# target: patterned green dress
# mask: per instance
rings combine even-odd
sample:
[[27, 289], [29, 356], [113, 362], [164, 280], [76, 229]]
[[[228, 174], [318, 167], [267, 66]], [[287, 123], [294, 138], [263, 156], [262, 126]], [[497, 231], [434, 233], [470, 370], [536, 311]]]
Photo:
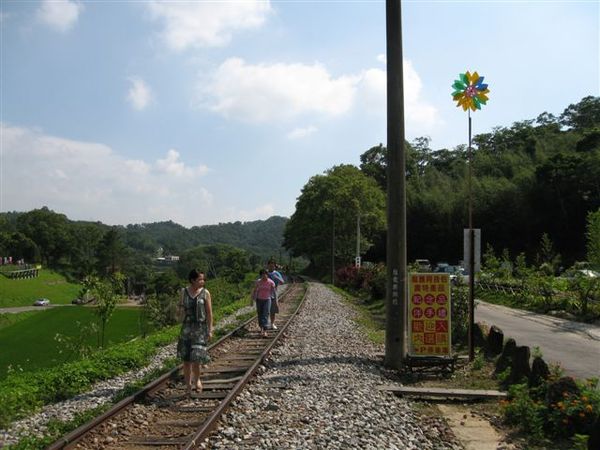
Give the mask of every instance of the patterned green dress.
[[210, 360], [207, 350], [208, 332], [208, 328], [206, 320], [206, 312], [205, 305], [206, 291], [203, 287], [196, 297], [191, 297], [187, 288], [184, 288], [182, 304], [184, 312], [184, 316], [177, 347], [177, 353], [179, 358], [186, 362], [191, 362], [208, 363]]

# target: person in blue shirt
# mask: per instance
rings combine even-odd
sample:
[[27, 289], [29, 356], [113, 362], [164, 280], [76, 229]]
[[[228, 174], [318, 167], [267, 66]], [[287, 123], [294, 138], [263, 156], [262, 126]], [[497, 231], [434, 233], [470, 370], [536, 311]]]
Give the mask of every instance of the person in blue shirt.
[[[274, 260], [269, 260], [268, 265], [268, 275], [270, 279], [274, 282], [276, 287], [284, 283], [284, 279], [281, 273], [276, 270], [276, 265]], [[277, 289], [275, 289], [274, 298], [272, 295], [271, 299], [270, 314], [271, 329], [276, 330], [277, 328], [275, 325], [275, 317], [279, 310], [277, 295]]]

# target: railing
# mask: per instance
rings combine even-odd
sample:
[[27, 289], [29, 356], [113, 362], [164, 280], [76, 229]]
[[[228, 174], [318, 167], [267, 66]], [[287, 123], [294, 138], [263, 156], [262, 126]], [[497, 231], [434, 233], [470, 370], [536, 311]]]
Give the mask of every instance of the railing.
[[0, 271], [3, 275], [10, 279], [23, 279], [34, 278], [39, 275], [39, 268], [28, 268], [26, 269], [20, 269], [7, 271], [5, 270]]

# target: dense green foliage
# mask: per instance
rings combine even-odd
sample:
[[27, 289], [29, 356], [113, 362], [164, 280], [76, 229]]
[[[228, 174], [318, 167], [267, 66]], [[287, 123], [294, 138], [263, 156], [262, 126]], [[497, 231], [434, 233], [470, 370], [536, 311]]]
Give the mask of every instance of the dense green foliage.
[[136, 225], [128, 225], [125, 229], [125, 241], [133, 248], [147, 253], [151, 251], [155, 252], [160, 248], [166, 254], [174, 254], [179, 255], [189, 248], [201, 245], [226, 244], [243, 249], [259, 256], [264, 260], [272, 256], [278, 256], [281, 250], [282, 234], [287, 219], [279, 216], [274, 216], [268, 219], [246, 222], [222, 223], [214, 225], [195, 226], [189, 229], [170, 221], [156, 223]]
[[531, 442], [542, 444], [551, 444], [558, 438], [567, 438], [576, 435], [589, 435], [592, 431], [595, 421], [600, 415], [600, 391], [596, 389], [597, 379], [576, 383], [576, 388], [571, 391], [558, 392], [552, 396], [552, 388], [560, 383], [557, 376], [551, 375], [549, 379], [542, 382], [540, 386], [533, 387], [526, 384], [517, 384], [510, 387], [509, 392], [509, 399], [501, 402], [507, 423], [517, 426], [527, 433]]
[[41, 263], [78, 280], [90, 275], [96, 275], [102, 278], [117, 272], [123, 273], [129, 281], [129, 288], [136, 284], [148, 284], [157, 268], [155, 258], [159, 256], [180, 255], [198, 246], [228, 245], [245, 251], [248, 255], [233, 257], [234, 271], [244, 271], [248, 268], [244, 258], [250, 258], [250, 263], [264, 262], [271, 257], [281, 260], [285, 257], [281, 245], [286, 218], [275, 216], [263, 221], [239, 222], [193, 227], [189, 229], [169, 221], [157, 223], [111, 227], [98, 222], [70, 221], [66, 216], [43, 207], [29, 212], [18, 212], [0, 213], [0, 256], [12, 256], [14, 260], [24, 259], [28, 263]]
[[[586, 240], [585, 229], [589, 214], [600, 207], [600, 97], [586, 97], [576, 104], [569, 105], [559, 118], [544, 112], [535, 119], [518, 122], [509, 127], [496, 127], [492, 132], [476, 135], [473, 140], [472, 157], [472, 186], [474, 206], [473, 212], [474, 226], [482, 229], [482, 248], [489, 244], [495, 249], [507, 249], [510, 255], [524, 254], [529, 263], [533, 262], [540, 251], [539, 242], [544, 233], [554, 243], [556, 253], [561, 255], [564, 268], [586, 257]], [[409, 260], [427, 258], [432, 261], [456, 262], [462, 258], [463, 230], [468, 224], [468, 152], [465, 146], [436, 150], [430, 149], [428, 139], [422, 138], [406, 144], [407, 206], [407, 251]], [[325, 189], [314, 190], [315, 179], [310, 179], [298, 201], [295, 213], [286, 227], [286, 248], [314, 260], [332, 247], [325, 238], [331, 235], [331, 215], [320, 214], [333, 195]], [[360, 171], [375, 181], [382, 191], [386, 191], [386, 148], [379, 144], [361, 155]], [[370, 261], [385, 261], [385, 232], [379, 236], [367, 235], [374, 245], [364, 258]], [[353, 252], [342, 252], [336, 250], [336, 263], [342, 266], [352, 263]], [[311, 222], [298, 220], [295, 216], [307, 215], [317, 205]], [[320, 244], [304, 245], [303, 241], [313, 239]], [[353, 241], [348, 233], [347, 240]]]
[[[487, 301], [538, 312], [560, 314], [569, 318], [592, 322], [600, 318], [600, 277], [589, 276], [589, 262], [578, 262], [557, 276], [561, 259], [553, 248], [553, 244], [545, 233], [539, 244], [540, 249], [533, 264], [528, 265], [524, 253], [518, 255], [513, 260], [506, 249], [498, 257], [489, 244], [483, 256], [483, 272], [479, 277], [477, 297]], [[592, 237], [594, 224], [590, 221], [587, 228], [587, 236]]]
[[373, 179], [365, 175], [356, 167], [349, 165], [339, 165], [329, 170], [323, 175], [314, 175], [304, 187], [296, 205], [296, 209], [285, 229], [285, 246], [295, 255], [304, 255], [309, 259], [313, 269], [321, 270], [330, 267], [332, 244], [335, 248], [336, 265], [346, 263], [356, 255], [357, 218], [360, 218], [361, 241], [360, 246], [363, 252], [371, 246], [373, 237], [383, 230], [385, 222], [385, 201], [384, 194]]
[[206, 272], [208, 276], [212, 278], [223, 277], [232, 282], [237, 282], [243, 280], [245, 274], [253, 269], [256, 265], [264, 265], [265, 262], [255, 255], [253, 255], [246, 251], [229, 245], [219, 244], [221, 245], [214, 245], [198, 246], [183, 252], [175, 269], [178, 275], [183, 279], [187, 279], [190, 268], [203, 268]]

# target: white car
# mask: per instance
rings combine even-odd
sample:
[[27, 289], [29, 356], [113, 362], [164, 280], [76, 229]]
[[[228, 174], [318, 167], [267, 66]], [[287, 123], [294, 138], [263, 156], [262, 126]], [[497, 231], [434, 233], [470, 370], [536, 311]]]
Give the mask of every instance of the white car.
[[40, 298], [36, 300], [33, 305], [36, 306], [47, 306], [51, 303], [50, 302], [48, 299], [44, 298]]

